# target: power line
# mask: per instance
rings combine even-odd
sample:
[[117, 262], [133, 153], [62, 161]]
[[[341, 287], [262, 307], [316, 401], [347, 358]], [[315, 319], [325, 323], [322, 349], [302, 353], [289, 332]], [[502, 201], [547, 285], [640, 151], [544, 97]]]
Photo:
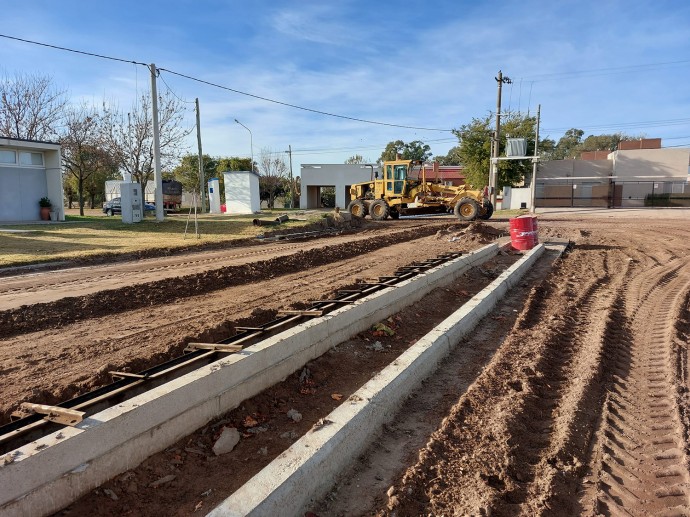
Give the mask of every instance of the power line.
[[430, 128], [395, 124], [352, 117], [323, 111], [305, 107], [261, 96], [242, 91], [184, 74], [167, 69], [159, 68], [160, 71], [163, 71], [197, 82], [242, 95], [272, 103], [317, 114], [358, 122], [376, 125], [408, 129], [427, 131], [452, 132], [452, 129], [434, 128]]
[[121, 62], [149, 67], [146, 63], [139, 62], [105, 55], [99, 54], [78, 50], [68, 48], [21, 38], [2, 34], [0, 34], [0, 37], [13, 40], [36, 45], [83, 55]]
[[[293, 104], [245, 92], [225, 86], [200, 79], [195, 77], [170, 70], [171, 69], [158, 68], [159, 72], [164, 71], [197, 82], [268, 102], [313, 113], [363, 123], [393, 127], [426, 131], [452, 132], [452, 129], [419, 127], [395, 124], [358, 118], [322, 111]], [[54, 49], [110, 60], [128, 63], [132, 63], [148, 67], [148, 64], [135, 61], [83, 51], [68, 48], [2, 34], [0, 34], [0, 37]]]
[[183, 99], [182, 99], [176, 94], [175, 93], [165, 80], [159, 73], [158, 75], [165, 85], [168, 91], [176, 98], [181, 102], [184, 103], [191, 104], [195, 104], [195, 101], [187, 101]]
[[545, 128], [545, 131], [556, 132], [564, 132], [570, 129], [574, 128], [592, 130], [604, 130], [629, 129], [659, 127], [685, 125], [690, 124], [690, 118], [683, 118], [681, 119], [672, 119], [652, 121], [633, 122], [583, 126], [579, 127], [575, 125], [567, 128]]
[[[342, 152], [365, 151], [377, 151], [385, 148], [387, 144], [383, 144], [375, 145], [373, 144], [370, 146], [341, 147], [335, 148], [316, 148], [294, 149], [292, 151], [293, 156], [296, 155], [305, 156], [327, 154]], [[458, 142], [456, 138], [444, 138], [440, 139], [425, 140], [422, 142], [426, 144], [433, 143], [445, 143]], [[267, 154], [276, 155], [280, 155], [284, 154], [284, 151], [271, 151]]]
[[630, 65], [615, 67], [609, 67], [587, 70], [538, 74], [524, 78], [526, 80], [530, 80], [536, 82], [540, 82], [546, 80], [554, 80], [572, 76], [589, 76], [606, 75], [629, 72], [644, 71], [685, 64], [689, 64], [690, 60], [679, 60], [675, 61]]
[[[343, 151], [358, 150], [377, 149], [381, 147], [384, 147], [388, 144], [382, 144], [384, 145], [370, 146], [353, 147], [331, 148], [317, 148], [293, 149], [293, 153], [298, 152], [328, 152]], [[453, 142], [458, 140], [455, 138], [446, 138], [442, 139], [423, 140], [423, 144], [434, 143], [438, 143]]]

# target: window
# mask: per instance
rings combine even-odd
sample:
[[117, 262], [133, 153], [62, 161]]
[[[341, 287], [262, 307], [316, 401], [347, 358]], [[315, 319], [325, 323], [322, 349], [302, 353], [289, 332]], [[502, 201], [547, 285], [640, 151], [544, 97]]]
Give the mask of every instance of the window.
[[0, 150], [0, 163], [3, 164], [16, 164], [16, 155], [15, 151], [11, 150]]
[[43, 154], [39, 152], [20, 152], [20, 164], [27, 166], [43, 166]]

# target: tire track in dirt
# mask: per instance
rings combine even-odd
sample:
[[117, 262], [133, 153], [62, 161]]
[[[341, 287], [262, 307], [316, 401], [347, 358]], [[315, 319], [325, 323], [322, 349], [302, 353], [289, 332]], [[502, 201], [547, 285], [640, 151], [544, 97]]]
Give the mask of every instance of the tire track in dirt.
[[[572, 386], [568, 384], [578, 370], [589, 369], [601, 359], [603, 337], [607, 329], [606, 317], [616, 297], [616, 286], [620, 286], [627, 273], [625, 256], [620, 253], [609, 255], [609, 250], [596, 247], [575, 252], [570, 255], [555, 276], [533, 290], [516, 325], [487, 369], [453, 410], [440, 430], [435, 433], [420, 454], [418, 463], [409, 469], [388, 503], [388, 511], [395, 515], [444, 514], [476, 514], [478, 509], [496, 515], [532, 514], [543, 510], [544, 494], [556, 472], [577, 468], [582, 460], [560, 452], [566, 444], [580, 438], [579, 419], [582, 401], [589, 398], [593, 380]], [[553, 310], [554, 305], [561, 308], [557, 315]]]
[[632, 337], [629, 345], [630, 371], [627, 375], [614, 377], [605, 405], [591, 463], [591, 473], [584, 482], [583, 508], [588, 512], [605, 515], [687, 515], [690, 511], [688, 498], [687, 441], [688, 429], [682, 401], [687, 391], [686, 374], [683, 367], [687, 343], [679, 334], [679, 327], [671, 322], [687, 320], [687, 303], [690, 286], [690, 267], [676, 263], [642, 275], [644, 280], [636, 291], [642, 294], [633, 308], [631, 321]]
[[[568, 308], [568, 325], [544, 344], [544, 363], [537, 372], [541, 385], [528, 400], [522, 411], [506, 424], [513, 438], [510, 444], [516, 466], [522, 466], [522, 472], [518, 472], [518, 482], [513, 490], [498, 494], [494, 507], [501, 513], [511, 513], [515, 510], [524, 515], [549, 513], [551, 508], [558, 508], [558, 513], [566, 511], [567, 501], [550, 501], [551, 495], [563, 493], [555, 485], [562, 485], [566, 478], [581, 472], [596, 416], [590, 404], [601, 396], [601, 365], [608, 352], [612, 328], [617, 328], [621, 303], [616, 293], [630, 273], [625, 258], [619, 253], [588, 259], [600, 259], [603, 276], [593, 279], [591, 285]], [[530, 434], [524, 431], [527, 422], [537, 422], [545, 431]], [[512, 508], [508, 504], [520, 503], [520, 507]], [[568, 288], [574, 288], [574, 282], [569, 281]]]

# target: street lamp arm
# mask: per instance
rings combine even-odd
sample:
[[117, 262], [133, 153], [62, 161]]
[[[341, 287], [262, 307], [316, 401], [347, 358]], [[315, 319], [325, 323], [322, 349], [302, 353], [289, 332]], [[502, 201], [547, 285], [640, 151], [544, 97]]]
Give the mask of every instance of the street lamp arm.
[[251, 130], [237, 119], [235, 117], [234, 121], [243, 127], [249, 132], [250, 136], [250, 141], [251, 161], [251, 171], [254, 172], [253, 148], [253, 135]]

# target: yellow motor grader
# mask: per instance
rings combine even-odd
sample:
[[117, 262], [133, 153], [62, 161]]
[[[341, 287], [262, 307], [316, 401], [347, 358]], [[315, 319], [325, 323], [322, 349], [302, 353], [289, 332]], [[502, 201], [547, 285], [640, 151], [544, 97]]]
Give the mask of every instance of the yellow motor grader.
[[438, 165], [434, 161], [434, 178], [427, 178], [423, 161], [396, 160], [383, 162], [381, 179], [372, 169], [372, 176], [370, 181], [351, 185], [350, 191], [351, 201], [348, 206], [348, 210], [353, 216], [364, 217], [368, 214], [373, 220], [383, 220], [389, 217], [396, 219], [403, 215], [411, 215], [435, 213], [452, 212], [461, 220], [489, 219], [493, 213], [493, 206], [489, 200], [485, 190], [471, 190], [463, 186], [448, 186], [438, 180]]

